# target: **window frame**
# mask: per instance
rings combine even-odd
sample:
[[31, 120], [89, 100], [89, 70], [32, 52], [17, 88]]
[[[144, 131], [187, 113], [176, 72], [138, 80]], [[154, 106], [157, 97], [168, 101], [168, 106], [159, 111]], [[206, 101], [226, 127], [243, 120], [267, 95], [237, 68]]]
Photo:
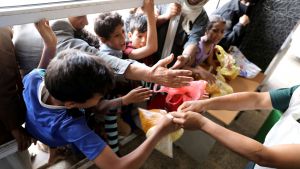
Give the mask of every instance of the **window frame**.
[[[0, 8], [0, 27], [17, 25], [35, 22], [41, 19], [45, 18], [49, 20], [65, 18], [71, 16], [78, 16], [96, 13], [106, 12], [123, 9], [138, 7], [142, 6], [143, 0], [88, 0], [84, 1], [60, 2], [55, 3], [43, 4], [37, 4], [20, 6], [10, 7], [6, 7]], [[155, 0], [155, 4], [161, 4], [168, 3], [177, 2], [177, 0]]]

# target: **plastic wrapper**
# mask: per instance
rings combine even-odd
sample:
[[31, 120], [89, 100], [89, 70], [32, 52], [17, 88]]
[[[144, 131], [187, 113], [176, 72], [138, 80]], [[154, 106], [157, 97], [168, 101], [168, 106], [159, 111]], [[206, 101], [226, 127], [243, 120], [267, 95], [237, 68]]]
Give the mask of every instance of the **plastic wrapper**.
[[161, 85], [159, 90], [157, 90], [158, 85], [156, 84], [154, 87], [153, 91], [156, 92], [162, 92], [167, 93], [166, 100], [166, 107], [168, 110], [169, 111], [176, 111], [179, 106], [185, 101], [197, 100], [201, 98], [205, 93], [205, 89], [207, 84], [207, 82], [203, 80], [199, 80], [197, 81], [192, 81], [189, 86], [186, 86], [178, 88], [174, 88], [162, 86]]
[[215, 53], [219, 62], [220, 62], [220, 66], [217, 67], [217, 72], [224, 76], [228, 79], [235, 79], [240, 73], [240, 67], [237, 65], [235, 60], [231, 54], [226, 53], [222, 47], [218, 45], [216, 45], [217, 52]]
[[[142, 128], [145, 133], [146, 133], [146, 137], [148, 137], [156, 133], [156, 125], [162, 116], [167, 115], [167, 113], [165, 110], [157, 109], [147, 110], [140, 108], [138, 110]], [[180, 129], [176, 131], [169, 134], [165, 136], [159, 141], [155, 147], [158, 151], [171, 158], [173, 157], [173, 143], [181, 137], [184, 131], [183, 129]]]
[[236, 46], [232, 46], [229, 50], [230, 53], [236, 61], [237, 64], [240, 68], [240, 73], [239, 75], [246, 78], [252, 78], [256, 77], [259, 72], [261, 72], [261, 69], [256, 65], [248, 60], [243, 54]]
[[215, 75], [216, 79], [215, 83], [207, 85], [206, 92], [212, 97], [220, 96], [225, 95], [232, 93], [233, 93], [233, 89], [228, 83], [227, 84], [225, 79], [219, 72], [217, 76], [216, 77]]

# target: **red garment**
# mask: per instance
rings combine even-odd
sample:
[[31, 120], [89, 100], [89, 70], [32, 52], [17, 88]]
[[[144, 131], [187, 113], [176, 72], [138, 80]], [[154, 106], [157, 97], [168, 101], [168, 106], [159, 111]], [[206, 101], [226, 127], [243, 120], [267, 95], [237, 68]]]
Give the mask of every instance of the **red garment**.
[[[143, 63], [147, 65], [148, 66], [153, 66], [155, 63], [155, 58], [154, 60], [155, 56], [153, 55], [151, 55], [142, 59], [136, 60], [139, 61], [141, 63]], [[130, 54], [131, 53], [133, 49], [137, 49], [132, 46], [132, 42], [127, 42], [126, 45], [126, 47], [124, 51], [123, 52], [123, 59], [128, 59]]]

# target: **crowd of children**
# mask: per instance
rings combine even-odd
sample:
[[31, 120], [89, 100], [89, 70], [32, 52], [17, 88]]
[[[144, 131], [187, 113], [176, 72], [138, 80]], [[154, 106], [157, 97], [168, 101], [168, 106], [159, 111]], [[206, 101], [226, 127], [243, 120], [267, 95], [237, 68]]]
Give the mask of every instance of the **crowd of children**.
[[[96, 165], [101, 168], [140, 168], [152, 151], [159, 140], [165, 135], [182, 127], [189, 129], [200, 129], [215, 137], [231, 149], [252, 160], [262, 165], [284, 167], [288, 161], [292, 162], [290, 166], [299, 165], [295, 157], [285, 158], [277, 163], [273, 162], [281, 156], [281, 152], [262, 153], [262, 156], [271, 155], [275, 159], [269, 159], [247, 154], [250, 150], [241, 151], [234, 145], [225, 141], [210, 130], [215, 125], [200, 115], [189, 111], [199, 112], [207, 109], [206, 105], [210, 106], [210, 101], [219, 109], [217, 103], [223, 102], [223, 107], [230, 109], [243, 109], [239, 107], [231, 106], [225, 99], [231, 100], [238, 96], [232, 95], [214, 100], [183, 103], [178, 112], [173, 112], [174, 119], [164, 116], [158, 124], [155, 134], [146, 139], [141, 145], [129, 154], [122, 157], [118, 156], [119, 146], [119, 130], [127, 128], [125, 136], [131, 133], [131, 128], [118, 122], [121, 115], [126, 113], [126, 106], [135, 103], [148, 101], [152, 95], [152, 90], [146, 87], [145, 83], [153, 83], [173, 87], [185, 86], [196, 77], [207, 81], [211, 84], [215, 82], [215, 76], [206, 67], [217, 68], [214, 60], [215, 46], [226, 41], [226, 45], [238, 43], [236, 41], [228, 42], [229, 37], [223, 35], [229, 31], [226, 26], [228, 18], [223, 18], [220, 13], [208, 17], [203, 7], [208, 0], [185, 0], [181, 5], [177, 3], [166, 5], [154, 6], [153, 0], [145, 0], [142, 7], [134, 9], [125, 22], [120, 14], [116, 12], [100, 13], [94, 22], [94, 31], [96, 36], [83, 29], [88, 23], [87, 16], [78, 16], [56, 21], [50, 26], [46, 20], [39, 21], [35, 26], [41, 37], [36, 37], [43, 43], [32, 58], [28, 60], [22, 54], [19, 60], [23, 73], [23, 99], [18, 92], [12, 93], [14, 102], [20, 106], [16, 112], [20, 111], [25, 114], [25, 131], [20, 122], [14, 126], [5, 122], [3, 112], [10, 110], [2, 110], [4, 107], [1, 102], [1, 125], [5, 126], [17, 140], [20, 150], [26, 149], [31, 141], [31, 136], [50, 147], [50, 163], [57, 147], [71, 144], [83, 153], [89, 160], [93, 160]], [[180, 14], [181, 16], [180, 22], [172, 49], [173, 54], [161, 60], [161, 52], [165, 37], [165, 27], [171, 18]], [[95, 114], [103, 118], [105, 134], [100, 136], [91, 127], [87, 119]], [[272, 108], [272, 103], [276, 101], [275, 94], [271, 94], [271, 101], [267, 93], [252, 98], [264, 101], [259, 108]], [[18, 81], [20, 76], [17, 72], [17, 64], [13, 62], [13, 69], [0, 69], [2, 74], [8, 70], [13, 71], [12, 82], [15, 91], [22, 89]], [[249, 23], [249, 19], [244, 9], [239, 19], [240, 25], [244, 26]], [[256, 152], [261, 145], [250, 146], [251, 140], [245, 140], [245, 146], [251, 147], [251, 151]], [[242, 137], [218, 127], [216, 132], [227, 132], [233, 139]], [[256, 108], [241, 100], [245, 108]], [[239, 98], [249, 98], [253, 93], [246, 95], [238, 95]], [[11, 43], [11, 38], [5, 39], [1, 35], [1, 39]], [[21, 45], [17, 41], [25, 39], [17, 38], [16, 47]], [[27, 110], [22, 110], [24, 100]], [[242, 5], [250, 2], [241, 0]], [[7, 56], [2, 51], [0, 56]], [[1, 94], [2, 102], [5, 96]], [[22, 50], [15, 49], [21, 53]], [[206, 124], [210, 128], [205, 128]]]

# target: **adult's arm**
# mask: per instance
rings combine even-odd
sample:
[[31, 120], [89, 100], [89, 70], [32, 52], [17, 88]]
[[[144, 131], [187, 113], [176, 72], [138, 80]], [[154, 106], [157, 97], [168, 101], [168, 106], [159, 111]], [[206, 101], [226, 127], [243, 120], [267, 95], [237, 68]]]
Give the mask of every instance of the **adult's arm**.
[[300, 167], [300, 144], [286, 144], [267, 147], [257, 141], [237, 133], [227, 129], [215, 123], [198, 113], [194, 112], [188, 112], [184, 113], [180, 112], [171, 113], [174, 117], [173, 121], [181, 125], [187, 129], [191, 129], [195, 130], [200, 129], [214, 138], [229, 149], [246, 158], [262, 166], [278, 168], [286, 168], [295, 169]]
[[227, 95], [212, 98], [204, 100], [192, 101], [185, 102], [177, 109], [184, 111], [193, 111], [200, 112], [208, 110], [244, 110], [265, 109], [271, 109], [273, 108], [269, 92], [240, 92], [238, 93], [234, 93]]

